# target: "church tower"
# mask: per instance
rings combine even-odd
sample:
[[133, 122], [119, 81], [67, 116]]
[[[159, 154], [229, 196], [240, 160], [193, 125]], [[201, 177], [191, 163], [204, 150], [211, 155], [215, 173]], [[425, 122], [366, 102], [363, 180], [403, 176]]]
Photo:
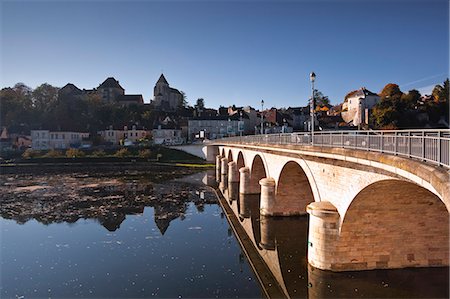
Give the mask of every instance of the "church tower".
[[169, 93], [169, 85], [166, 79], [162, 73], [160, 77], [158, 80], [155, 85], [154, 90], [154, 98], [161, 96], [164, 98], [167, 98]]
[[179, 90], [170, 87], [166, 79], [162, 73], [155, 85], [154, 90], [154, 97], [152, 103], [154, 107], [159, 109], [163, 111], [174, 111], [179, 107], [183, 100], [183, 96]]

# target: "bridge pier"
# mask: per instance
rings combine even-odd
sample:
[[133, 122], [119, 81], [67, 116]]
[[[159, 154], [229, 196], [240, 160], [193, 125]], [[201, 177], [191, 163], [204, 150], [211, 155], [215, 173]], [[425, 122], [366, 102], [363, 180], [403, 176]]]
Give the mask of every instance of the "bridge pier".
[[339, 234], [339, 221], [340, 217], [338, 211], [330, 202], [323, 201], [321, 202], [313, 202], [307, 206], [307, 213], [310, 214], [309, 221], [308, 244], [308, 263], [314, 267], [325, 270], [333, 270], [333, 261], [339, 253], [335, 251]]
[[236, 162], [232, 161], [228, 163], [228, 182], [231, 183], [235, 183], [239, 182], [239, 171], [238, 171]]
[[259, 183], [261, 187], [261, 194], [260, 211], [261, 215], [273, 216], [274, 214], [275, 202], [275, 180], [272, 178], [264, 178], [259, 181]]
[[221, 155], [217, 155], [216, 158], [215, 168], [216, 170], [216, 182], [220, 182], [221, 178], [221, 161], [222, 157]]
[[240, 178], [239, 183], [240, 183], [239, 188], [239, 192], [242, 194], [252, 194], [250, 178], [250, 171], [248, 167], [243, 167], [239, 169]]
[[227, 188], [228, 178], [228, 160], [225, 156], [225, 158], [221, 158], [221, 176], [220, 187], [221, 189], [225, 189]]

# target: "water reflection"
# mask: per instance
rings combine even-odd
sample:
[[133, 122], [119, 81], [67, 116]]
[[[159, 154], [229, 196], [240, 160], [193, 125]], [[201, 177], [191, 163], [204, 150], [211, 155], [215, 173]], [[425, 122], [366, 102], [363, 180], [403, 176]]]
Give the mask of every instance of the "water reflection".
[[83, 173], [69, 174], [21, 175], [6, 175], [1, 177], [0, 192], [0, 214], [2, 218], [15, 220], [18, 224], [23, 224], [33, 219], [45, 225], [64, 222], [73, 223], [81, 219], [94, 219], [109, 231], [116, 231], [128, 215], [142, 214], [145, 207], [154, 207], [154, 220], [162, 235], [167, 231], [171, 221], [185, 215], [189, 203], [193, 202], [199, 212], [204, 210], [203, 204], [216, 203], [215, 195], [206, 192], [206, 187], [198, 183], [194, 189], [191, 183], [176, 180], [163, 184], [155, 183], [151, 176], [113, 178], [109, 177], [96, 177]]
[[[25, 181], [18, 183], [18, 178], [5, 182], [3, 191], [20, 198], [30, 204], [25, 207], [36, 207], [38, 202], [44, 205], [46, 196], [52, 198], [52, 204], [64, 206], [65, 200], [50, 196], [51, 191], [66, 189], [65, 197], [75, 195], [81, 199], [74, 219], [79, 218], [81, 212], [93, 207], [104, 206], [107, 218], [97, 214], [69, 226], [60, 217], [61, 224], [46, 216], [52, 225], [42, 225], [34, 215], [28, 214], [25, 223], [18, 225], [16, 221], [0, 219], [2, 234], [1, 247], [2, 255], [0, 273], [2, 279], [0, 294], [2, 298], [32, 297], [73, 298], [151, 298], [261, 298], [259, 286], [229, 227], [220, 207], [216, 203], [215, 192], [201, 184], [205, 176], [201, 174], [174, 180], [165, 184], [150, 183], [146, 180], [134, 181], [109, 180], [107, 187], [105, 178], [99, 181], [80, 177], [72, 180], [67, 176], [42, 180], [37, 177], [27, 186]], [[128, 198], [138, 205], [132, 210], [127, 210], [126, 206], [118, 207], [121, 197]], [[37, 188], [33, 191], [13, 190], [29, 186], [44, 186], [46, 190]], [[99, 205], [93, 205], [90, 197], [105, 198], [96, 200]], [[104, 204], [115, 201], [117, 210]], [[72, 188], [72, 185], [81, 185], [87, 188]], [[15, 214], [9, 211], [10, 219], [15, 219]], [[111, 232], [99, 227], [99, 223], [108, 228]]]
[[[295, 217], [273, 217], [261, 216], [259, 210], [260, 196], [239, 194], [236, 201], [230, 199], [236, 194], [231, 195], [230, 186], [223, 194], [236, 217], [261, 257], [280, 286], [285, 296], [291, 298], [351, 298], [355, 297], [400, 298], [449, 298], [449, 268], [420, 268], [389, 270], [381, 270], [350, 272], [342, 272], [338, 273], [316, 269], [307, 264], [307, 249], [308, 215]], [[258, 273], [258, 275], [269, 275], [266, 273]]]

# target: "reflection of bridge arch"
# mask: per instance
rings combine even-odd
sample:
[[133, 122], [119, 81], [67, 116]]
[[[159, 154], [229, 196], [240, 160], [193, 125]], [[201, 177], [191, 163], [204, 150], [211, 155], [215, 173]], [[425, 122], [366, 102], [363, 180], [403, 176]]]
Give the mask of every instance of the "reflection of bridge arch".
[[449, 242], [449, 215], [446, 207], [439, 197], [428, 190], [416, 184], [398, 180], [382, 180], [365, 187], [352, 201], [343, 219], [336, 249], [340, 254], [335, 266], [337, 270], [341, 267], [347, 269], [349, 265], [353, 264], [354, 269], [394, 268], [439, 266], [448, 264]]
[[253, 189], [256, 193], [260, 193], [255, 191], [260, 190], [259, 181], [263, 178], [267, 177], [267, 173], [265, 167], [265, 165], [260, 155], [255, 155], [252, 162], [250, 170], [250, 187], [252, 191]]
[[225, 148], [222, 148], [221, 152], [221, 156], [224, 157], [225, 157]]
[[276, 197], [277, 205], [282, 206], [288, 206], [290, 210], [298, 211], [306, 214], [306, 207], [309, 203], [314, 202], [314, 197], [310, 183], [306, 174], [300, 165], [293, 161], [288, 161], [283, 167], [277, 181]]

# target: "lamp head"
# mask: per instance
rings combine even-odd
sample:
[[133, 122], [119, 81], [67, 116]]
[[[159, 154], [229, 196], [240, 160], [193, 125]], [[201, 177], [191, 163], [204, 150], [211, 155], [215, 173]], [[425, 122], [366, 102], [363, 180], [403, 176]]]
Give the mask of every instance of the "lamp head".
[[313, 82], [315, 81], [316, 75], [314, 72], [311, 72], [310, 77], [310, 81]]

